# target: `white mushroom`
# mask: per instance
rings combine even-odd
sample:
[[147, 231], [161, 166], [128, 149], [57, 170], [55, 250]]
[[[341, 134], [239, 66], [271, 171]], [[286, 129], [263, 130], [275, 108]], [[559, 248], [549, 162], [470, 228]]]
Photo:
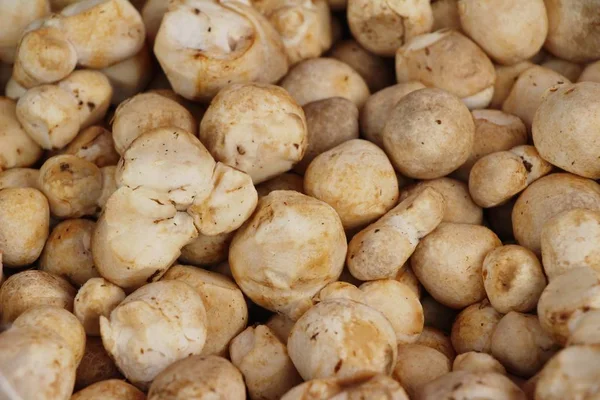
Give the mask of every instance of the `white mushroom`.
[[23, 32], [32, 21], [43, 17], [50, 13], [50, 5], [48, 0], [34, 0], [30, 1], [12, 0], [2, 0], [0, 3], [0, 25], [3, 29], [0, 33], [0, 62], [11, 64], [14, 62], [15, 51], [19, 40]]
[[83, 326], [87, 335], [94, 336], [100, 336], [99, 316], [109, 317], [111, 312], [124, 300], [126, 296], [124, 291], [119, 287], [102, 278], [91, 278], [80, 288], [74, 300], [73, 312]]

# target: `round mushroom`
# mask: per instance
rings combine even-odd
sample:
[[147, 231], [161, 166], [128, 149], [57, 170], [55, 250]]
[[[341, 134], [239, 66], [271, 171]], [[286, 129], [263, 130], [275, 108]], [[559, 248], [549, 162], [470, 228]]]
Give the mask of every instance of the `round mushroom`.
[[527, 400], [527, 397], [522, 390], [507, 377], [501, 374], [493, 372], [479, 372], [457, 371], [446, 374], [424, 386], [415, 398], [415, 400], [434, 400], [455, 398], [456, 399], [474, 399], [483, 398], [487, 400]]
[[113, 93], [113, 89], [109, 80], [102, 72], [91, 70], [77, 70], [64, 79], [57, 83], [57, 86], [70, 93], [76, 99], [80, 124], [78, 129], [83, 129], [95, 124], [100, 123], [105, 116], [109, 106]]
[[98, 399], [109, 400], [145, 400], [146, 398], [145, 394], [134, 386], [122, 380], [116, 379], [108, 379], [93, 384], [78, 392], [74, 393], [70, 400], [94, 400]]
[[233, 232], [229, 232], [211, 236], [199, 234], [193, 241], [183, 247], [179, 259], [183, 263], [198, 266], [203, 266], [217, 264], [226, 261], [228, 256], [229, 246], [233, 237]]
[[495, 329], [502, 316], [490, 304], [487, 300], [472, 305], [466, 308], [458, 314], [453, 324], [451, 334], [451, 340], [454, 348], [458, 354], [474, 351], [491, 353], [491, 340]]
[[472, 351], [464, 353], [457, 356], [453, 362], [452, 371], [464, 371], [476, 373], [479, 372], [492, 372], [506, 375], [506, 370], [502, 364], [490, 354], [479, 352]]
[[102, 278], [91, 278], [80, 288], [75, 297], [74, 301], [73, 312], [83, 326], [87, 335], [94, 336], [100, 336], [99, 316], [109, 317], [111, 312], [124, 300], [126, 296], [123, 290], [117, 286]]
[[393, 378], [398, 381], [407, 392], [411, 398], [415, 397], [419, 390], [428, 383], [450, 372], [451, 370], [451, 361], [442, 353], [430, 347], [418, 344], [402, 344], [398, 346], [398, 360], [392, 374]]
[[13, 168], [0, 172], [0, 190], [10, 188], [37, 188], [37, 184], [39, 175], [39, 170], [35, 169], [27, 168]]
[[456, 354], [454, 349], [449, 335], [442, 331], [436, 328], [425, 326], [419, 337], [415, 343], [418, 344], [433, 348], [443, 354], [451, 361], [455, 360]]
[[349, 379], [338, 379], [334, 378], [322, 379], [314, 379], [303, 383], [297, 386], [284, 395], [280, 400], [302, 400], [309, 399], [332, 400], [340, 398], [356, 399], [375, 398], [379, 399], [408, 400], [408, 396], [400, 384], [392, 378], [383, 374], [378, 374], [374, 375], [367, 375], [359, 378]]

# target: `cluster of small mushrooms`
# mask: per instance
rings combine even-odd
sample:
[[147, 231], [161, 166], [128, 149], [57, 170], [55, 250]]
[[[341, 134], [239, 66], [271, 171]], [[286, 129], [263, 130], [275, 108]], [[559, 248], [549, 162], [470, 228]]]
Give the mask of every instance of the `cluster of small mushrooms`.
[[600, 400], [600, 0], [0, 0], [0, 400], [359, 400]]

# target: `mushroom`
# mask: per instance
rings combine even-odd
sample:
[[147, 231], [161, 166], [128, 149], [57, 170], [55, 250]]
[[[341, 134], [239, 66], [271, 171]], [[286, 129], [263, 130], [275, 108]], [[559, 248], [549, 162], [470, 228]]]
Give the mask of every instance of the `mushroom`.
[[416, 36], [431, 31], [433, 24], [433, 16], [429, 0], [412, 0], [404, 2], [389, 4], [384, 1], [348, 0], [347, 11], [347, 20], [352, 34], [360, 44], [368, 50], [378, 55], [385, 56], [393, 56], [396, 50], [407, 41]]
[[77, 70], [64, 79], [57, 83], [57, 86], [70, 93], [76, 99], [80, 123], [79, 129], [83, 129], [102, 121], [108, 109], [113, 94], [113, 90], [110, 82], [104, 74], [98, 71], [90, 70]]
[[407, 262], [400, 270], [393, 279], [407, 286], [419, 299], [422, 293], [422, 289], [420, 283], [411, 268], [409, 263]]
[[215, 159], [249, 174], [256, 185], [291, 169], [293, 165], [301, 160], [307, 148], [307, 126], [303, 110], [285, 90], [277, 86], [258, 83], [247, 83], [228, 86], [218, 93], [207, 110], [201, 123], [199, 137]]
[[564, 173], [555, 173], [542, 178], [531, 184], [519, 197], [513, 209], [512, 220], [514, 235], [519, 244], [528, 248], [539, 255], [541, 251], [540, 237], [544, 224], [553, 217], [564, 211], [576, 208], [583, 208], [595, 210], [600, 210], [600, 186], [596, 182], [573, 175]]
[[439, 89], [422, 89], [405, 95], [395, 106], [388, 119], [383, 131], [383, 140], [384, 148], [395, 168], [403, 175], [411, 178], [424, 179], [433, 179], [445, 176], [462, 165], [468, 158], [474, 142], [475, 132], [475, 127], [470, 113], [466, 106], [456, 97], [449, 93]]
[[600, 83], [600, 61], [596, 61], [585, 66], [578, 79], [578, 82], [593, 82]]
[[493, 308], [487, 300], [483, 300], [482, 302], [476, 303], [466, 308], [458, 314], [453, 324], [451, 334], [451, 340], [454, 348], [458, 354], [474, 351], [491, 353], [491, 339], [498, 323], [503, 316]]
[[108, 130], [101, 126], [91, 126], [81, 131], [62, 151], [63, 154], [68, 154], [73, 155], [95, 164], [100, 167], [116, 165], [120, 158], [115, 149], [112, 133]]
[[486, 108], [491, 101], [493, 95], [496, 76], [493, 64], [485, 53], [471, 40], [458, 31], [444, 29], [439, 31], [414, 37], [397, 50], [395, 59], [397, 81], [401, 83], [416, 80], [421, 82], [428, 87], [433, 87], [445, 90], [461, 99], [469, 109]]
[[145, 400], [146, 396], [134, 386], [122, 380], [116, 379], [110, 379], [95, 383], [76, 393], [74, 393], [70, 400], [94, 400], [98, 399], [109, 400]]
[[309, 103], [303, 107], [306, 118], [307, 134], [306, 140], [307, 140], [306, 150], [302, 160], [294, 166], [294, 171], [304, 174], [308, 166], [314, 158], [327, 151], [343, 143], [354, 139], [358, 139], [359, 135], [358, 117], [359, 115], [357, 107], [350, 100], [339, 97], [333, 97]]
[[191, 355], [197, 355], [202, 351], [207, 335], [207, 320], [205, 308], [201, 298], [191, 286], [179, 281], [162, 281], [148, 284], [132, 293], [111, 312], [109, 318], [100, 315], [100, 330], [104, 346], [128, 380], [140, 388], [146, 389], [162, 370], [175, 362]]
[[[596, 125], [593, 119], [600, 108], [600, 101], [596, 100], [600, 93], [600, 83], [590, 82], [583, 82], [572, 85], [564, 85], [556, 90], [552, 89], [541, 103], [534, 117], [532, 130], [534, 143], [541, 156], [549, 162], [564, 170], [587, 178], [600, 179], [600, 160], [598, 156], [600, 149], [600, 144], [597, 143], [595, 133]], [[561, 133], [568, 129], [569, 135]]]
[[534, 181], [550, 173], [553, 166], [545, 160], [538, 152], [534, 146], [522, 145], [513, 148], [508, 151], [501, 151], [489, 154], [479, 159], [473, 166], [469, 175], [469, 191], [474, 201], [480, 206], [486, 208], [497, 206], [503, 204], [516, 194], [523, 190]]
[[337, 59], [351, 66], [366, 82], [371, 92], [377, 92], [395, 83], [392, 68], [386, 59], [370, 52], [364, 48], [357, 42], [353, 40], [345, 40], [339, 42], [333, 47], [329, 53], [330, 57]]
[[27, 310], [40, 306], [54, 306], [63, 308], [69, 311], [73, 311], [73, 304], [76, 291], [66, 280], [43, 271], [33, 270], [27, 270], [10, 276], [2, 285], [0, 289], [0, 309], [2, 313], [2, 323], [7, 323], [12, 322]]
[[60, 337], [72, 352], [75, 360], [75, 365], [79, 365], [84, 355], [86, 339], [85, 332], [79, 320], [70, 312], [60, 307], [54, 306], [45, 306], [43, 305], [26, 310], [15, 319], [12, 325], [12, 329], [28, 329], [26, 328], [38, 329], [54, 333]]
[[502, 104], [502, 110], [507, 113], [515, 115], [522, 119], [528, 129], [531, 130], [534, 117], [538, 108], [542, 103], [545, 94], [547, 90], [553, 91], [559, 88], [563, 85], [567, 85], [571, 83], [566, 77], [548, 68], [537, 66], [532, 66], [519, 74], [508, 96]]
[[211, 236], [199, 234], [193, 241], [183, 247], [179, 259], [183, 263], [198, 266], [217, 264], [227, 260], [229, 246], [233, 237], [233, 232], [229, 232]]
[[117, 105], [139, 93], [147, 86], [152, 76], [153, 68], [151, 54], [151, 50], [145, 44], [138, 53], [122, 61], [102, 69], [101, 71], [108, 79], [113, 89], [111, 104]]
[[535, 309], [540, 296], [546, 285], [546, 279], [542, 267], [535, 254], [526, 248], [516, 245], [505, 245], [494, 249], [488, 253], [484, 260], [482, 270], [483, 283], [490, 302], [497, 311], [504, 314], [512, 311], [527, 312]]
[[420, 392], [413, 398], [416, 400], [432, 400], [456, 398], [471, 399], [502, 400], [527, 400], [526, 396], [521, 389], [517, 386], [508, 378], [501, 374], [493, 372], [479, 372], [457, 371], [446, 374], [424, 386]]
[[42, 150], [38, 144], [32, 139], [28, 135], [24, 129], [20, 124], [16, 112], [16, 103], [12, 100], [4, 97], [0, 97], [0, 125], [3, 129], [0, 129], [0, 141], [2, 141], [2, 146], [0, 149], [0, 170], [8, 169], [18, 167], [27, 167], [32, 165], [42, 156]]
[[308, 310], [295, 324], [288, 339], [288, 352], [298, 371], [304, 380], [333, 377], [351, 379], [375, 373], [390, 374], [395, 366], [397, 353], [396, 336], [390, 322], [379, 312], [364, 304], [345, 299], [330, 299], [319, 303]]
[[506, 1], [501, 4], [496, 3], [492, 0], [481, 1], [471, 0], [458, 0], [458, 7], [461, 25], [465, 33], [471, 37], [493, 59], [501, 64], [512, 65], [525, 60], [535, 55], [543, 46], [548, 30], [548, 20], [543, 0], [532, 0], [525, 3], [518, 0], [512, 0]]
[[50, 5], [48, 0], [36, 0], [24, 2], [20, 0], [2, 0], [0, 3], [0, 26], [4, 27], [0, 33], [0, 62], [10, 64], [14, 63], [15, 52], [20, 38], [23, 32], [30, 23], [47, 15], [50, 13]]
[[343, 143], [317, 156], [309, 165], [304, 178], [304, 187], [307, 194], [325, 202], [333, 207], [339, 215], [345, 229], [350, 230], [360, 228], [374, 221], [388, 212], [396, 204], [399, 195], [398, 182], [392, 165], [383, 150], [370, 142], [360, 139], [354, 139]]
[[121, 376], [116, 366], [104, 348], [101, 338], [87, 336], [85, 344], [85, 351], [82, 359], [77, 368], [76, 374], [75, 389], [80, 390], [99, 382], [107, 380], [120, 378]]
[[409, 400], [408, 396], [400, 384], [389, 376], [381, 374], [367, 375], [353, 379], [338, 379], [334, 378], [322, 379], [314, 379], [303, 383], [295, 387], [283, 396], [280, 400], [298, 400], [313, 399], [332, 400], [340, 398], [345, 399], [362, 399], [369, 398], [401, 400]]
[[528, 137], [526, 127], [519, 117], [496, 110], [487, 109], [485, 110], [473, 110], [472, 113], [475, 125], [475, 134], [473, 146], [469, 157], [466, 162], [453, 173], [456, 178], [468, 182], [471, 169], [476, 162], [483, 157], [494, 152], [507, 151], [517, 146], [523, 145], [527, 144]]
[[510, 311], [497, 324], [491, 338], [491, 354], [504, 365], [509, 372], [516, 374], [525, 378], [529, 378], [536, 374], [552, 356], [556, 350], [556, 346], [551, 338], [542, 328], [537, 316]]
[[494, 93], [490, 104], [490, 108], [501, 109], [504, 102], [509, 95], [519, 75], [524, 71], [534, 66], [533, 62], [527, 61], [523, 61], [513, 65], [495, 65], [496, 75], [496, 80], [494, 86]]
[[293, 387], [302, 383], [302, 379], [298, 373], [287, 353], [286, 345], [280, 341], [272, 330], [264, 325], [258, 325], [254, 327], [249, 327], [232, 340], [229, 351], [232, 363], [242, 372], [251, 399], [278, 400]]
[[154, 52], [173, 89], [180, 95], [188, 99], [207, 102], [228, 84], [250, 82], [275, 83], [287, 73], [288, 69], [287, 55], [281, 39], [276, 29], [254, 8], [241, 2], [216, 2], [209, 0], [183, 0], [172, 4], [164, 16], [154, 44]]
[[366, 82], [352, 67], [334, 58], [316, 58], [305, 60], [294, 66], [280, 83], [298, 103], [302, 106], [315, 101], [333, 97], [343, 97], [353, 102], [359, 109], [364, 105], [370, 94]]
[[460, 30], [461, 28], [461, 24], [458, 6], [458, 0], [431, 0], [431, 6], [434, 20], [433, 23], [432, 32], [447, 28], [451, 29]]
[[415, 343], [417, 344], [426, 346], [434, 349], [445, 355], [451, 362], [456, 358], [456, 353], [452, 345], [449, 335], [442, 331], [438, 329], [426, 326], [425, 326], [419, 337]]
[[583, 70], [583, 66], [579, 64], [553, 57], [549, 57], [544, 62], [539, 65], [553, 70], [557, 72], [566, 77], [572, 82], [577, 82]]
[[27, 168], [13, 168], [0, 172], [0, 190], [10, 188], [37, 188], [37, 184], [39, 175], [39, 170], [35, 169]]
[[537, 306], [537, 312], [542, 329], [558, 344], [563, 345], [567, 342], [570, 334], [569, 327], [574, 327], [581, 318], [588, 312], [600, 309], [600, 273], [588, 267], [580, 267], [571, 269], [553, 279], [543, 291]]
[[0, 191], [0, 250], [4, 256], [4, 265], [9, 268], [22, 267], [33, 263], [41, 253], [48, 235], [49, 225], [49, 209], [48, 202], [41, 192], [32, 188], [8, 188]]
[[311, 298], [322, 288], [339, 277], [343, 268], [347, 248], [346, 239], [340, 219], [332, 207], [321, 201], [292, 191], [274, 191], [259, 200], [256, 210], [250, 219], [236, 232], [229, 251], [229, 261], [234, 279], [246, 296], [262, 307], [285, 315], [296, 321], [312, 304]]
[[451, 370], [451, 361], [442, 353], [430, 347], [418, 344], [404, 344], [398, 346], [398, 361], [391, 376], [397, 380], [412, 398], [426, 384], [450, 372]]
[[220, 274], [185, 265], [177, 265], [170, 268], [161, 280], [177, 280], [188, 284], [201, 296], [207, 313], [207, 338], [201, 355], [225, 355], [230, 341], [246, 327], [248, 320], [248, 309], [242, 293], [235, 283], [228, 278]]
[[491, 372], [506, 375], [506, 371], [503, 365], [491, 355], [486, 353], [471, 351], [469, 352], [463, 353], [457, 356], [453, 362], [452, 371], [464, 371], [476, 373], [479, 372]]
[[600, 330], [600, 311], [596, 310], [597, 311], [592, 311], [585, 314], [580, 318], [578, 320], [574, 326], [570, 327], [570, 335], [566, 346], [583, 345], [600, 345], [600, 335], [597, 334]]
[[74, 300], [73, 312], [83, 326], [87, 335], [94, 336], [100, 336], [99, 316], [109, 317], [111, 312], [124, 300], [126, 296], [124, 291], [119, 287], [102, 278], [91, 278], [80, 288]]
[[295, 191], [304, 194], [304, 188], [303, 177], [294, 173], [288, 172], [290, 173], [284, 173], [274, 178], [264, 182], [256, 186], [256, 189], [259, 197], [263, 197], [274, 191], [278, 190], [282, 190]]
[[[492, 250], [501, 245], [499, 238], [490, 230], [486, 227], [468, 224], [442, 223], [431, 233], [421, 240], [411, 258], [411, 265], [414, 272], [427, 291], [439, 302], [448, 307], [460, 309], [485, 299], [485, 291], [481, 274], [485, 256]], [[443, 247], [444, 257], [440, 257], [440, 251]]]

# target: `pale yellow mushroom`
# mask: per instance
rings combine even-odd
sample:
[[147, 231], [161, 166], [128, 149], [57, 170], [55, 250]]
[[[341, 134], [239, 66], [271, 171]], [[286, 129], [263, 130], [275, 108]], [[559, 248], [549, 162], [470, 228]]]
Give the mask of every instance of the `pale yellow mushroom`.
[[100, 336], [99, 316], [109, 317], [111, 312], [126, 298], [125, 292], [121, 288], [102, 278], [91, 278], [81, 286], [75, 297], [74, 301], [73, 312], [83, 326], [87, 335], [92, 336]]
[[13, 0], [2, 0], [0, 3], [0, 25], [3, 29], [0, 33], [0, 62], [11, 64], [14, 62], [15, 52], [17, 46], [23, 32], [31, 22], [43, 17], [50, 13], [50, 4], [48, 0], [33, 0], [29, 1]]
[[457, 356], [453, 362], [452, 371], [484, 372], [493, 372], [506, 375], [506, 370], [500, 362], [490, 354], [479, 352], [472, 351], [464, 353]]
[[501, 374], [493, 372], [479, 372], [457, 371], [442, 376], [426, 385], [413, 400], [430, 400], [449, 399], [453, 398], [458, 399], [514, 400], [528, 400], [523, 391], [508, 378]]
[[451, 362], [456, 358], [456, 353], [454, 349], [449, 335], [442, 331], [436, 328], [425, 326], [419, 337], [415, 343], [429, 347], [430, 347], [440, 352], [446, 356]]
[[451, 334], [451, 340], [454, 348], [458, 354], [474, 351], [491, 353], [491, 348], [492, 336], [498, 323], [503, 316], [493, 308], [487, 300], [472, 305], [466, 308], [458, 314], [453, 324]]
[[37, 184], [39, 175], [39, 170], [30, 168], [13, 168], [0, 172], [0, 190], [10, 188], [37, 188]]
[[441, 376], [445, 375], [451, 371], [451, 361], [442, 353], [430, 347], [418, 344], [404, 344], [398, 346], [398, 360], [392, 374], [393, 378], [398, 381], [411, 397], [414, 397], [423, 386]]
[[93, 384], [78, 392], [74, 393], [70, 400], [95, 400], [99, 399], [108, 400], [145, 400], [146, 398], [145, 394], [134, 386], [122, 380], [114, 379], [108, 379]]

